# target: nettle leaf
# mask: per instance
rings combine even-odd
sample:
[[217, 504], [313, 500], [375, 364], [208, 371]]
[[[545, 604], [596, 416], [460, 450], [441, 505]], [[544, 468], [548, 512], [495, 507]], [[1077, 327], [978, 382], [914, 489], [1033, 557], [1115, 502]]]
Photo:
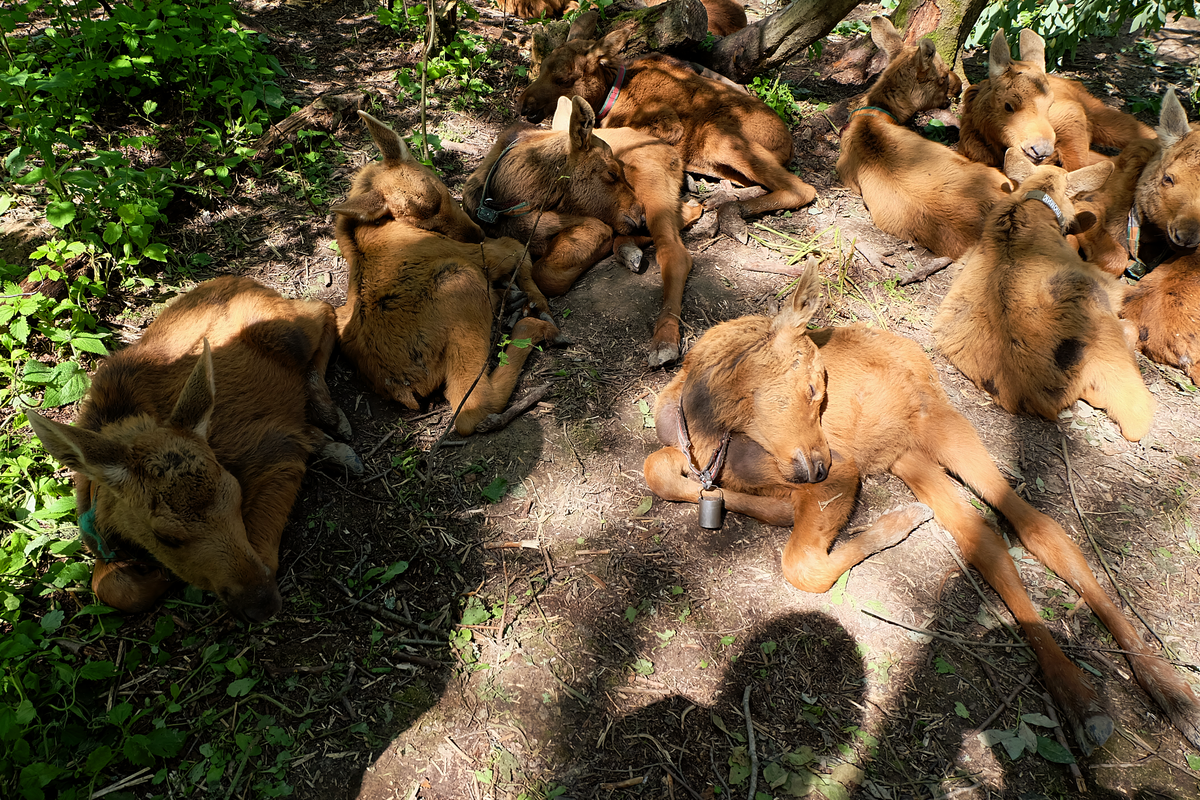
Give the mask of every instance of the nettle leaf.
[[60, 628], [66, 613], [60, 609], [56, 609], [44, 615], [40, 621], [42, 628], [48, 633], [52, 633]]
[[250, 691], [258, 682], [258, 678], [243, 678], [232, 681], [227, 688], [227, 694], [231, 697], [241, 697], [247, 695]]
[[76, 218], [76, 207], [73, 201], [67, 200], [63, 200], [48, 204], [46, 211], [46, 218], [48, 222], [56, 228], [63, 229]]
[[462, 615], [461, 624], [466, 625], [480, 625], [485, 623], [491, 619], [491, 612], [485, 608], [478, 597], [470, 597]]
[[149, 259], [161, 262], [166, 262], [169, 250], [167, 246], [161, 243], [151, 243], [143, 248], [143, 255]]
[[73, 338], [71, 342], [73, 347], [78, 350], [104, 356], [108, 356], [108, 351], [102, 341], [100, 334], [80, 334]]
[[508, 480], [502, 476], [497, 476], [489, 485], [481, 490], [485, 499], [492, 503], [497, 503], [503, 498], [508, 486]]
[[1042, 727], [1051, 728], [1055, 727], [1055, 723], [1046, 716], [1042, 714], [1032, 713], [1028, 713], [1021, 716], [1022, 721], [1031, 725], [1036, 725]]

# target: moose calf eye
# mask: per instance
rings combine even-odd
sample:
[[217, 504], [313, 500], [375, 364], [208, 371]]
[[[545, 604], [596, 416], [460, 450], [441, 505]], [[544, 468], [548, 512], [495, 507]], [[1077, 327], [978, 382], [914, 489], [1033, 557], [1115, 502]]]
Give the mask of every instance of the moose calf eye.
[[1162, 177], [1162, 182], [1164, 186], [1172, 186], [1174, 182], [1172, 176], [1168, 174], [1164, 174], [1163, 179]]
[[1005, 111], [1008, 113], [1014, 113], [1014, 108], [1011, 103], [1007, 102], [1004, 105]]

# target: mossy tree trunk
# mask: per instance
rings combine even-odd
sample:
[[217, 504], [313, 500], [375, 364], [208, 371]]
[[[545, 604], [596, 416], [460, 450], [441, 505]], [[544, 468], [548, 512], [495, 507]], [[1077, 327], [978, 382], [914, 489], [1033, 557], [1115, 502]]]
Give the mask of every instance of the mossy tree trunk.
[[970, 32], [987, 4], [987, 0], [901, 0], [891, 18], [897, 29], [903, 32], [905, 42], [911, 44], [922, 38], [930, 38], [934, 43], [939, 54], [967, 84], [958, 56]]

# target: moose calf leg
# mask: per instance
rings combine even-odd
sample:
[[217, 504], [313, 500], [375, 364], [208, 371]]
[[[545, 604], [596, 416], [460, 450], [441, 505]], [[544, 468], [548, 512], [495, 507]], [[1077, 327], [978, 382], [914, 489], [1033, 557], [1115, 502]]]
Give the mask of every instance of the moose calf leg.
[[724, 163], [736, 170], [750, 180], [765, 187], [769, 191], [759, 197], [739, 202], [737, 206], [743, 215], [754, 216], [774, 211], [796, 209], [811, 203], [817, 197], [815, 188], [790, 172], [768, 149], [751, 141], [748, 146], [728, 147], [723, 151]]
[[[1096, 692], [1084, 675], [1062, 652], [1031, 602], [1002, 539], [959, 494], [959, 489], [947, 476], [940, 465], [924, 454], [910, 451], [894, 464], [891, 471], [905, 482], [919, 499], [931, 507], [939, 523], [951, 533], [966, 558], [1000, 595], [1024, 631], [1046, 676], [1046, 684], [1071, 726], [1077, 740], [1086, 753], [1105, 742], [1113, 730], [1112, 720], [1104, 713]], [[972, 436], [996, 477], [984, 476], [983, 485], [977, 482], [980, 476], [962, 475], [964, 479], [987, 495], [986, 489], [995, 487], [995, 479], [1004, 482], [971, 430]], [[953, 462], [957, 471], [961, 458]]]
[[[686, 460], [681, 451], [671, 445], [660, 449], [646, 458], [643, 470], [647, 484], [654, 494], [663, 500], [697, 503], [701, 492], [701, 484], [691, 478]], [[722, 488], [726, 510], [745, 514], [767, 524], [783, 527], [793, 524], [793, 505], [790, 498], [750, 494]]]
[[516, 269], [515, 285], [526, 294], [530, 306], [534, 308], [538, 314], [549, 314], [549, 307], [545, 296], [532, 277], [532, 264], [528, 257], [525, 245], [514, 239], [507, 237], [496, 239], [486, 239], [481, 246], [483, 254], [485, 271], [490, 284], [510, 277]]
[[599, 220], [591, 218], [578, 218], [576, 223], [563, 228], [561, 232], [552, 239], [542, 256], [533, 265], [533, 280], [546, 295], [555, 296], [564, 294], [582, 274], [612, 251], [613, 231], [609, 226]]
[[1114, 327], [1112, 336], [1099, 337], [1089, 348], [1089, 356], [1083, 367], [1080, 378], [1082, 399], [1094, 407], [1101, 408], [1118, 424], [1124, 437], [1130, 441], [1139, 441], [1150, 431], [1157, 403], [1145, 385], [1136, 363], [1136, 358], [1126, 345], [1123, 329]]
[[850, 516], [860, 483], [860, 478], [855, 460], [835, 457], [826, 481], [797, 488], [793, 494], [795, 525], [782, 554], [782, 570], [785, 578], [795, 587], [807, 592], [822, 593], [830, 589], [842, 574], [872, 554], [902, 542], [914, 529], [931, 517], [930, 509], [917, 503], [881, 516], [868, 530], [838, 545], [830, 552], [830, 546]]
[[141, 561], [118, 561], [108, 562], [96, 557], [94, 564], [91, 587], [94, 593], [101, 602], [127, 613], [140, 613], [150, 609], [171, 585], [171, 577], [167, 570], [160, 565]]
[[675, 361], [679, 356], [680, 328], [683, 295], [693, 264], [692, 257], [681, 240], [678, 229], [673, 227], [668, 231], [655, 235], [656, 249], [662, 277], [662, 307], [655, 325], [649, 352], [648, 363], [650, 367], [658, 367]]

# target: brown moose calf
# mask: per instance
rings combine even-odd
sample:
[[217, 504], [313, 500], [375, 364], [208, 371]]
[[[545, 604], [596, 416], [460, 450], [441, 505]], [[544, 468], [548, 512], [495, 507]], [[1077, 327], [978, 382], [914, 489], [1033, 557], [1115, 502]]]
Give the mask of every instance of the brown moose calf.
[[538, 77], [522, 94], [519, 101], [520, 114], [535, 123], [551, 115], [559, 97], [581, 96], [595, 112], [603, 127], [630, 127], [666, 141], [677, 149], [686, 170], [745, 184], [760, 184], [768, 193], [753, 199], [725, 204], [731, 211], [751, 215], [802, 207], [815, 199], [815, 189], [787, 170], [793, 151], [792, 133], [785, 122], [762, 101], [727, 84], [701, 76], [684, 63], [660, 54], [644, 55], [626, 64], [620, 54], [630, 33], [618, 29], [599, 41], [593, 40], [598, 16], [592, 11], [574, 20], [567, 41], [543, 60]]
[[1200, 702], [1178, 673], [1150, 651], [1098, 584], [1078, 548], [1058, 524], [1019, 499], [997, 469], [970, 423], [950, 406], [934, 368], [917, 344], [893, 334], [861, 326], [807, 330], [806, 325], [819, 306], [819, 276], [810, 268], [786, 308], [776, 317], [747, 316], [712, 327], [690, 350], [679, 373], [658, 398], [655, 427], [665, 447], [647, 457], [643, 470], [650, 488], [662, 499], [696, 502], [702, 485], [692, 477], [699, 469], [683, 451], [684, 446], [702, 459], [729, 440], [724, 465], [718, 476], [728, 508], [774, 525], [794, 525], [781, 559], [784, 577], [802, 591], [825, 592], [846, 569], [878, 550], [897, 544], [929, 515], [919, 504], [882, 517], [867, 531], [829, 550], [853, 508], [861, 475], [887, 471], [901, 478], [955, 539], [966, 557], [1000, 594], [1024, 630], [1044, 672], [1047, 685], [1085, 752], [1108, 739], [1113, 727], [1088, 679], [1062, 652], [1027, 595], [1004, 542], [964, 498], [946, 471], [957, 475], [1010, 522], [1026, 547], [1082, 596], [1128, 655], [1138, 679], [1193, 742], [1200, 742]]
[[[748, 22], [744, 6], [731, 0], [700, 0], [707, 11], [707, 30], [715, 36], [725, 36], [744, 28]], [[498, 6], [504, 11], [527, 20], [534, 20], [544, 17], [559, 18], [566, 12], [575, 10], [580, 6], [576, 0], [498, 0]], [[633, 0], [617, 4], [623, 9], [647, 7], [661, 5], [669, 0]], [[618, 9], [610, 9], [609, 14], [618, 12]]]
[[607, 143], [593, 135], [595, 119], [592, 110], [580, 98], [564, 102], [563, 118], [569, 119], [564, 128], [545, 131], [520, 122], [504, 131], [464, 186], [463, 202], [467, 212], [491, 234], [528, 241], [533, 262], [532, 277], [541, 291], [553, 296], [564, 294], [585, 271], [612, 252], [614, 230], [623, 235], [633, 234], [641, 225], [645, 216], [625, 175], [624, 167]]
[[[467, 397], [454, 423], [459, 435], [470, 435], [488, 415], [504, 410], [533, 344], [560, 339], [558, 329], [549, 319], [547, 302], [530, 277], [530, 260], [522, 257], [523, 245], [511, 239], [486, 240], [478, 226], [468, 218], [436, 176], [412, 157], [402, 139], [383, 123], [359, 111], [384, 159], [359, 170], [347, 200], [332, 209], [338, 216], [334, 228], [341, 253], [350, 267], [346, 304], [337, 310], [337, 326], [342, 348], [379, 392], [411, 408], [441, 387], [453, 409]], [[517, 321], [510, 338], [530, 342], [508, 345], [506, 360], [489, 375], [481, 375], [489, 359], [493, 313], [499, 302], [491, 282], [511, 276], [516, 270], [516, 283], [543, 318], [526, 317]]]
[[1115, 160], [1115, 172], [1100, 189], [1083, 198], [1100, 219], [1099, 224], [1079, 235], [1079, 244], [1085, 258], [1113, 274], [1120, 275], [1132, 260], [1153, 264], [1173, 249], [1189, 251], [1200, 246], [1200, 130], [1193, 130], [1173, 87], [1163, 96], [1156, 138], [1136, 141], [1127, 146]]
[[1153, 137], [1153, 131], [1130, 115], [1108, 106], [1088, 93], [1079, 82], [1045, 72], [1045, 41], [1032, 30], [1022, 29], [1019, 37], [1021, 61], [1013, 60], [1003, 31], [996, 31], [989, 54], [989, 78], [968, 88], [962, 100], [959, 152], [971, 160], [995, 167], [1003, 167], [1006, 149], [1016, 148], [1037, 165], [1056, 155], [1063, 167], [1070, 171], [1103, 160], [1104, 156], [1090, 149], [1094, 145], [1120, 149], [1137, 139]]
[[867, 94], [865, 105], [855, 110], [841, 136], [841, 153], [836, 166], [842, 183], [861, 195], [876, 227], [895, 236], [915, 241], [940, 256], [958, 259], [978, 242], [984, 219], [994, 203], [1011, 192], [1011, 184], [1003, 173], [992, 167], [970, 161], [941, 144], [928, 140], [904, 125], [918, 112], [929, 108], [946, 108], [961, 89], [961, 82], [938, 55], [931, 40], [923, 39], [915, 46], [907, 45], [888, 19], [877, 15], [871, 22], [872, 41], [889, 56], [889, 64]]
[[1139, 441], [1150, 429], [1156, 403], [1145, 386], [1114, 310], [1121, 295], [1121, 287], [1111, 276], [1082, 261], [1065, 235], [1076, 219], [1069, 197], [1099, 187], [1111, 172], [1111, 161], [1069, 173], [1056, 166], [1035, 167], [1015, 148], [1009, 151], [1005, 171], [1020, 185], [1012, 195], [992, 208], [979, 245], [971, 254], [940, 307], [932, 329], [940, 349], [967, 376], [1009, 412], [1034, 414], [1050, 419], [1080, 398], [1110, 414], [1128, 440]]
[[29, 410], [30, 423], [49, 453], [75, 472], [76, 502], [86, 545], [96, 558], [92, 587], [100, 601], [130, 613], [149, 609], [170, 584], [167, 571], [200, 588], [215, 592], [232, 611], [248, 621], [263, 621], [278, 612], [282, 603], [276, 580], [280, 537], [312, 452], [321, 450], [361, 472], [361, 463], [346, 445], [334, 445], [313, 423], [348, 435], [348, 425], [330, 398], [323, 375], [336, 338], [333, 310], [324, 302], [287, 300], [248, 278], [222, 277], [203, 284], [174, 301], [149, 327], [137, 343], [107, 358], [100, 366], [74, 426], [60, 425]]
[[1127, 327], [1127, 338], [1133, 340], [1137, 348], [1153, 361], [1178, 367], [1186, 372], [1195, 384], [1200, 385], [1200, 254], [1194, 253], [1176, 257], [1158, 266], [1126, 291], [1120, 313]]

